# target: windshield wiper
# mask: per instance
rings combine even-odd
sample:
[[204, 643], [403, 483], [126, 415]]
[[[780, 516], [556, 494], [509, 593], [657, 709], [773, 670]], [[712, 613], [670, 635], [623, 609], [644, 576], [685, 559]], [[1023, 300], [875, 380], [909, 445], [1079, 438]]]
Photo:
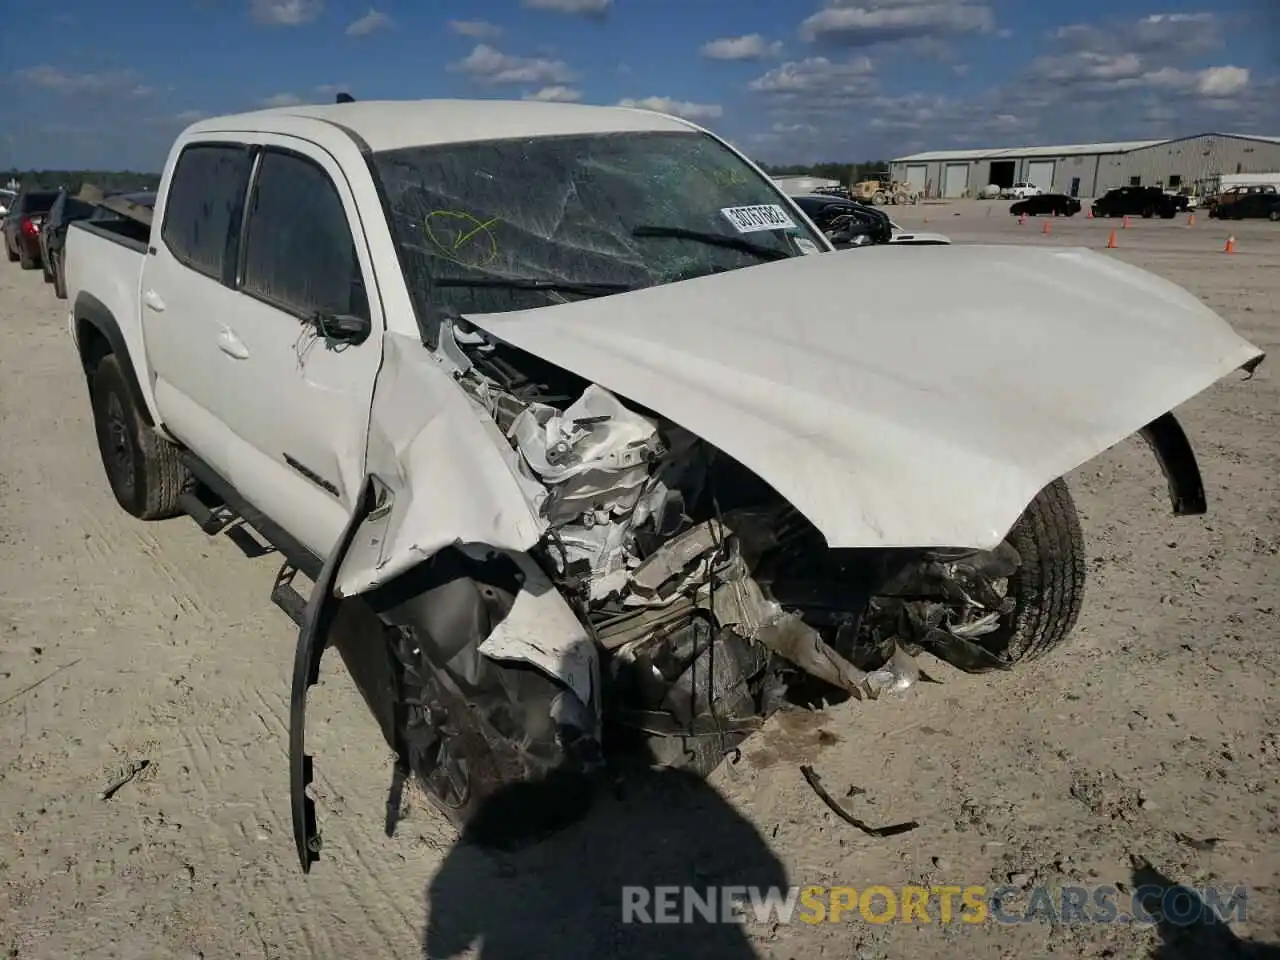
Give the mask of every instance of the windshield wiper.
[[589, 296], [604, 295], [629, 291], [635, 289], [633, 285], [622, 283], [604, 283], [561, 281], [537, 278], [481, 277], [479, 278], [439, 278], [434, 281], [434, 285], [441, 287], [485, 288], [545, 291], [575, 293]]
[[673, 238], [690, 240], [741, 251], [754, 255], [765, 260], [778, 260], [791, 258], [791, 254], [785, 251], [760, 245], [744, 238], [729, 236], [708, 231], [702, 231], [673, 226], [647, 225], [640, 225], [633, 228], [631, 232], [633, 237]]

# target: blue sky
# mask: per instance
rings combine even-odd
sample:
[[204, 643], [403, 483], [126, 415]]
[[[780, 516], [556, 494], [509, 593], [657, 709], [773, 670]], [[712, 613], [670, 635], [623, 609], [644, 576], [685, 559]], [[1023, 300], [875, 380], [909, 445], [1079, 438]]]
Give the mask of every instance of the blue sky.
[[700, 121], [763, 161], [861, 160], [936, 148], [1056, 143], [1182, 135], [1207, 131], [1280, 134], [1280, 3], [1275, 0], [1073, 0], [754, 0], [469, 0], [219, 0], [66, 0], [58, 4], [13, 0], [0, 39], [0, 168], [160, 168], [172, 137], [192, 119], [266, 105], [330, 101], [339, 87], [361, 99], [451, 97], [547, 98], [599, 103], [638, 102]]

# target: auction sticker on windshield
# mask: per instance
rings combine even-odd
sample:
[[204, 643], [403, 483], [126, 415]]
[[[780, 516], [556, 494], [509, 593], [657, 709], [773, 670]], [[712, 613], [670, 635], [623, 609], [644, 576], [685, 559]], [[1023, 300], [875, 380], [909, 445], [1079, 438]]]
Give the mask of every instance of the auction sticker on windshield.
[[796, 226], [794, 222], [780, 206], [775, 204], [758, 205], [724, 208], [720, 211], [739, 233], [744, 233], [791, 228]]

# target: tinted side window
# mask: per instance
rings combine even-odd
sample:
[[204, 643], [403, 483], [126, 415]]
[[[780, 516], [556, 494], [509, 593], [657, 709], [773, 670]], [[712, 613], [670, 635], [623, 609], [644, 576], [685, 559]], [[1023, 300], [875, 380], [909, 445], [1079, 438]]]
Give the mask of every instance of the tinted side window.
[[291, 154], [269, 151], [262, 156], [249, 205], [241, 290], [307, 317], [317, 312], [368, 316], [368, 307], [356, 252], [342, 200], [327, 174], [310, 160]]
[[193, 269], [215, 279], [222, 280], [228, 259], [228, 251], [238, 230], [251, 163], [251, 155], [247, 148], [239, 145], [192, 145], [184, 149], [177, 162], [169, 187], [161, 239], [177, 259]]

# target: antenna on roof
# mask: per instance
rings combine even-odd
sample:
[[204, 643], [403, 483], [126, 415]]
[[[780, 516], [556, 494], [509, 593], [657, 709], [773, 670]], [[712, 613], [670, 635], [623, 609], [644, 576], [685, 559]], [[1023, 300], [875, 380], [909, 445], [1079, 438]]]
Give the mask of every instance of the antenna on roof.
[[347, 92], [339, 92], [336, 96], [335, 102], [339, 104], [355, 102], [355, 98]]

